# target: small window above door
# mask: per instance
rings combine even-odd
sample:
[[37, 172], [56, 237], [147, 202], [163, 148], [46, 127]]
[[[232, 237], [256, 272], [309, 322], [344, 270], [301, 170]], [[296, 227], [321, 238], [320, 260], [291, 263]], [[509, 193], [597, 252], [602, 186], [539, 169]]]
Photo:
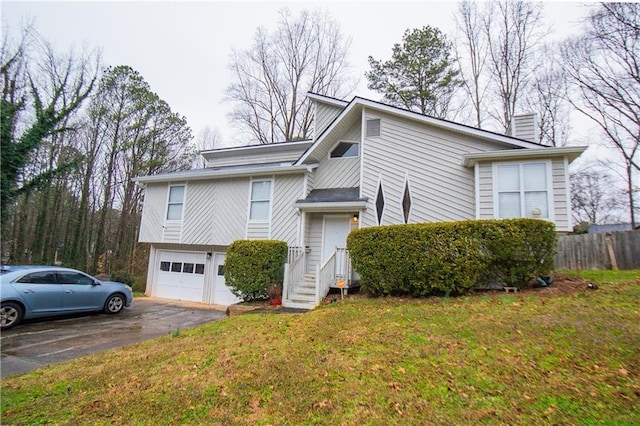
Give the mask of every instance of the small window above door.
[[359, 143], [353, 142], [341, 141], [336, 145], [330, 153], [330, 158], [340, 158], [359, 157]]

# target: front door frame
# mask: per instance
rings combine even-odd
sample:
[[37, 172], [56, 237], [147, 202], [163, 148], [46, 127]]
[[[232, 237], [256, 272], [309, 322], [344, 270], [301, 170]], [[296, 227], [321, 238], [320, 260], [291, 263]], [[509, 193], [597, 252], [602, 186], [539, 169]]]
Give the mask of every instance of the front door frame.
[[346, 231], [344, 243], [344, 247], [346, 248], [346, 239], [348, 235], [351, 230], [350, 216], [347, 212], [346, 214], [323, 214], [322, 238], [321, 247], [321, 256], [320, 261], [322, 265], [324, 263], [331, 252], [335, 251], [335, 245], [326, 257], [325, 252], [327, 248], [327, 218], [336, 219], [340, 218], [345, 220], [343, 223], [345, 227]]

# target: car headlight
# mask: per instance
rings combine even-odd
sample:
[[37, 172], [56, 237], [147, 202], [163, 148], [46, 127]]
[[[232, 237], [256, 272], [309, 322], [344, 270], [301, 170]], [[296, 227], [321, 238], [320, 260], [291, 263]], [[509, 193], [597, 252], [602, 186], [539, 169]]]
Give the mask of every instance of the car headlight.
[[132, 294], [133, 292], [133, 290], [131, 286], [127, 285], [125, 285], [125, 288], [131, 292]]

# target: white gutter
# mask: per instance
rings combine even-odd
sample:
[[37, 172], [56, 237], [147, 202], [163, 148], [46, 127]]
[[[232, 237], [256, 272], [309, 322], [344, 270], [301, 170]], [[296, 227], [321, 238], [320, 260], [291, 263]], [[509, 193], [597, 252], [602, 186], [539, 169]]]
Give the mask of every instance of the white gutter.
[[577, 147], [543, 148], [506, 150], [485, 152], [468, 154], [463, 154], [463, 166], [472, 168], [475, 164], [488, 161], [499, 161], [510, 160], [531, 159], [557, 157], [566, 157], [569, 163], [579, 157], [588, 147], [584, 146]]
[[307, 212], [342, 212], [350, 210], [357, 210], [366, 209], [367, 201], [348, 201], [344, 202], [298, 202], [294, 203], [294, 207]]
[[200, 169], [189, 171], [158, 175], [141, 176], [133, 178], [132, 181], [140, 183], [150, 183], [180, 181], [188, 181], [205, 180], [219, 178], [249, 176], [277, 175], [297, 173], [310, 173], [319, 165], [317, 163], [294, 166], [280, 166], [232, 169], [218, 169], [214, 170]]

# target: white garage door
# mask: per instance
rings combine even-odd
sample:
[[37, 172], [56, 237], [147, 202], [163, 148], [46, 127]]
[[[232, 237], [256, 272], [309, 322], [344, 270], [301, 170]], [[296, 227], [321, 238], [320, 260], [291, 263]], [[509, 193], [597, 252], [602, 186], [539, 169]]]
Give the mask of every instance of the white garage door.
[[204, 292], [205, 275], [206, 253], [159, 251], [159, 262], [157, 266], [157, 271], [154, 296], [163, 298], [192, 301], [199, 302], [203, 302]]
[[214, 276], [214, 295], [213, 303], [223, 305], [229, 305], [237, 303], [241, 301], [241, 299], [237, 298], [225, 284], [224, 267], [225, 255], [220, 253], [215, 253]]

